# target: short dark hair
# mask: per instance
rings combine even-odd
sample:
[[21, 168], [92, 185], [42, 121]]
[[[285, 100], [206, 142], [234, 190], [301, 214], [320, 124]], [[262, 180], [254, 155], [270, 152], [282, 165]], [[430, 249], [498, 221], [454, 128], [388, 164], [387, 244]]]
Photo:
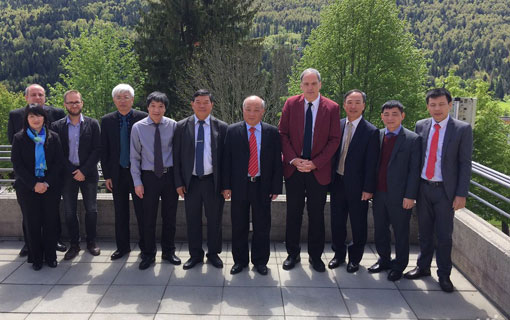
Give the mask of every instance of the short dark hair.
[[447, 89], [443, 88], [436, 88], [429, 90], [426, 94], [426, 102], [428, 105], [429, 99], [430, 98], [438, 98], [442, 96], [445, 96], [447, 100], [448, 103], [452, 102], [452, 98], [451, 94]]
[[208, 90], [204, 89], [198, 89], [193, 95], [191, 101], [195, 101], [195, 98], [199, 96], [207, 96], [209, 97], [211, 102], [213, 103], [214, 102], [214, 98], [213, 96]]
[[384, 113], [385, 110], [388, 109], [398, 108], [401, 113], [404, 113], [404, 107], [400, 101], [396, 100], [389, 100], [382, 105], [381, 109], [381, 113]]
[[358, 89], [351, 89], [353, 90], [349, 90], [346, 94], [345, 92], [343, 99], [343, 102], [345, 102], [348, 96], [354, 93], [359, 93], [361, 94], [363, 99], [363, 103], [366, 103], [366, 94], [362, 91]]
[[146, 99], [146, 107], [148, 108], [151, 102], [153, 101], [160, 102], [164, 104], [166, 109], [168, 109], [169, 104], [169, 100], [165, 93], [159, 92], [160, 91], [155, 91], [151, 93], [150, 93]]
[[24, 120], [24, 124], [23, 128], [26, 129], [30, 127], [28, 122], [28, 118], [29, 114], [37, 115], [45, 117], [44, 118], [44, 127], [47, 127], [48, 122], [48, 118], [46, 110], [41, 105], [37, 104], [28, 104], [25, 108]]

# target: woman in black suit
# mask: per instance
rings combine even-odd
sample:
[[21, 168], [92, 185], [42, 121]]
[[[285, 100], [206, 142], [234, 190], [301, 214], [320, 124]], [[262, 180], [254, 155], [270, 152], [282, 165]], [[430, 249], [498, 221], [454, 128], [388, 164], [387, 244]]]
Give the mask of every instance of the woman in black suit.
[[46, 112], [41, 105], [30, 104], [25, 108], [24, 123], [24, 129], [16, 134], [13, 139], [11, 154], [11, 159], [16, 177], [14, 185], [24, 219], [25, 227], [27, 231], [27, 242], [29, 249], [29, 259], [33, 264], [33, 270], [41, 270], [44, 258], [48, 266], [53, 268], [57, 266], [56, 253], [58, 201], [60, 197], [60, 173], [63, 162], [63, 153], [58, 135], [52, 131], [48, 130], [48, 120]]

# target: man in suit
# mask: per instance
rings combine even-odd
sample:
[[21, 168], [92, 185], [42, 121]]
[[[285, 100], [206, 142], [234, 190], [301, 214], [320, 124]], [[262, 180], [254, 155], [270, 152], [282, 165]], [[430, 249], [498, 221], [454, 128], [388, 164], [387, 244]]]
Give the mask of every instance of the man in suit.
[[144, 212], [143, 216], [144, 234], [145, 244], [142, 253], [142, 259], [138, 269], [145, 270], [154, 263], [156, 252], [156, 223], [160, 197], [162, 202], [161, 209], [162, 228], [161, 235], [162, 259], [176, 265], [180, 264], [181, 260], [175, 255], [175, 245], [174, 241], [176, 229], [176, 216], [178, 197], [174, 183], [172, 145], [176, 123], [173, 119], [163, 117], [170, 101], [165, 94], [157, 91], [151, 93], [146, 100], [146, 104], [149, 116], [134, 124], [132, 129], [130, 159], [131, 157], [131, 172], [137, 196], [142, 199]]
[[[64, 118], [65, 114], [64, 110], [50, 106], [45, 105], [46, 100], [45, 91], [43, 87], [37, 84], [30, 84], [25, 90], [24, 94], [27, 104], [35, 104], [42, 105], [44, 109], [47, 113], [49, 125], [55, 121]], [[14, 135], [23, 129], [25, 107], [24, 107], [9, 111], [8, 122], [8, 140], [10, 144], [12, 144]], [[68, 249], [60, 240], [61, 236], [61, 231], [60, 216], [58, 213], [57, 218], [57, 243], [56, 250], [64, 252]], [[19, 255], [23, 257], [28, 255], [28, 248], [25, 240], [25, 244], [20, 251]], [[26, 232], [24, 226], [23, 228], [24, 239]], [[56, 208], [59, 208], [58, 203]]]
[[344, 263], [347, 250], [345, 243], [347, 233], [346, 228], [348, 216], [351, 224], [352, 238], [352, 244], [348, 246], [348, 255], [349, 261], [347, 267], [347, 272], [352, 273], [357, 271], [364, 252], [364, 248], [367, 238], [367, 221], [368, 201], [372, 196], [376, 188], [376, 170], [379, 151], [379, 130], [369, 122], [362, 117], [365, 108], [366, 98], [365, 92], [354, 89], [347, 92], [344, 96], [343, 108], [348, 116], [341, 120], [342, 136], [342, 141], [335, 155], [332, 170], [332, 181], [330, 189], [332, 248], [335, 253], [334, 258], [329, 262], [328, 267], [333, 269]]
[[173, 149], [174, 155], [174, 171], [176, 191], [185, 201], [185, 207], [190, 258], [184, 263], [183, 268], [188, 269], [192, 268], [197, 264], [203, 262], [204, 252], [202, 248], [202, 207], [205, 207], [205, 215], [207, 219], [207, 258], [212, 265], [218, 268], [223, 268], [223, 263], [218, 255], [222, 249], [222, 234], [221, 229], [224, 198], [222, 194], [221, 175], [221, 164], [227, 124], [220, 120], [210, 115], [214, 104], [213, 96], [208, 90], [200, 89], [192, 96], [191, 106], [195, 114], [178, 122], [175, 132]]
[[113, 101], [118, 110], [101, 117], [101, 165], [105, 181], [106, 187], [113, 195], [115, 215], [115, 235], [117, 248], [111, 256], [111, 260], [115, 260], [120, 258], [131, 251], [130, 244], [130, 233], [129, 222], [130, 218], [129, 209], [129, 193], [132, 196], [136, 218], [138, 223], [139, 239], [138, 244], [143, 253], [144, 242], [143, 225], [143, 207], [142, 200], [136, 195], [130, 170], [130, 139], [131, 129], [134, 124], [147, 116], [147, 113], [133, 109], [134, 95], [134, 90], [129, 84], [119, 84], [112, 91]]
[[309, 226], [308, 231], [308, 248], [309, 262], [316, 271], [321, 272], [326, 270], [321, 258], [324, 248], [325, 236], [324, 213], [327, 191], [327, 187], [331, 179], [331, 159], [339, 145], [340, 139], [339, 107], [337, 103], [320, 95], [321, 81], [320, 72], [311, 68], [303, 71], [300, 77], [302, 94], [288, 98], [283, 108], [279, 126], [283, 157], [283, 173], [285, 178], [287, 202], [286, 233], [286, 247], [288, 255], [283, 264], [283, 270], [291, 270], [300, 260], [300, 235], [304, 205], [306, 200]]
[[[422, 151], [421, 180], [417, 205], [419, 231], [420, 253], [418, 258], [417, 267], [405, 274], [405, 278], [416, 279], [425, 276], [430, 276], [430, 266], [435, 250], [438, 269], [439, 285], [444, 292], [452, 292], [454, 288], [450, 278], [452, 264], [451, 259], [453, 224], [454, 212], [459, 209], [464, 208], [469, 188], [471, 172], [471, 160], [473, 144], [472, 130], [469, 124], [449, 117], [449, 112], [452, 106], [452, 97], [448, 90], [440, 87], [429, 91], [426, 96], [427, 108], [432, 118], [417, 121], [415, 132], [423, 138]], [[438, 243], [434, 245], [434, 233]]]
[[100, 250], [95, 243], [96, 237], [97, 209], [97, 185], [99, 177], [97, 169], [100, 153], [100, 133], [99, 124], [97, 120], [82, 115], [83, 101], [80, 93], [74, 89], [64, 93], [64, 103], [68, 116], [53, 123], [52, 128], [60, 137], [64, 158], [63, 195], [66, 222], [70, 239], [70, 247], [64, 256], [64, 260], [70, 260], [77, 256], [80, 250], [80, 233], [79, 220], [77, 214], [77, 205], [78, 191], [81, 191], [86, 212], [85, 217], [85, 222], [87, 249], [92, 255], [96, 256], [100, 254]]
[[237, 274], [247, 267], [249, 262], [249, 255], [248, 240], [250, 220], [250, 206], [252, 210], [252, 219], [253, 229], [251, 261], [254, 265], [257, 272], [262, 275], [267, 275], [268, 270], [266, 265], [269, 259], [270, 251], [271, 203], [282, 191], [283, 180], [282, 176], [281, 147], [277, 128], [261, 121], [265, 110], [265, 102], [259, 96], [249, 96], [243, 102], [243, 121], [229, 126], [226, 134], [223, 167], [223, 187], [225, 200], [232, 197], [231, 206], [232, 232], [232, 251], [234, 263], [230, 273]]
[[[377, 185], [373, 203], [373, 212], [375, 232], [375, 244], [380, 259], [367, 270], [371, 273], [376, 273], [386, 270], [391, 270], [388, 275], [388, 280], [395, 281], [401, 278], [402, 274], [408, 263], [409, 253], [409, 223], [418, 190], [421, 158], [421, 138], [415, 133], [404, 128], [401, 124], [405, 116], [403, 105], [399, 101], [391, 100], [383, 104], [381, 112], [381, 118], [386, 127], [380, 130], [379, 141], [381, 151], [377, 168]], [[391, 236], [389, 227], [391, 223], [395, 239], [395, 247], [396, 259], [391, 261]]]

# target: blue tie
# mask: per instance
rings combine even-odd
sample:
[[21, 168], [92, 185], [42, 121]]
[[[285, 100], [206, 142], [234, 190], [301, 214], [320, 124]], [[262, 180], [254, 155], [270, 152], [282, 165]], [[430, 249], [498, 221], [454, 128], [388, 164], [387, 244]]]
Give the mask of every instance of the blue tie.
[[198, 121], [199, 125], [196, 143], [195, 158], [195, 163], [196, 175], [200, 177], [204, 175], [204, 160], [203, 162], [204, 156], [204, 128], [203, 126], [205, 122], [204, 120], [200, 120]]
[[303, 151], [303, 155], [302, 155], [304, 159], [311, 159], [312, 137], [312, 107], [313, 105], [310, 101], [308, 104], [308, 108], [306, 112], [305, 132], [304, 133]]
[[129, 140], [128, 129], [127, 116], [121, 116], [122, 122], [120, 130], [120, 157], [119, 161], [120, 165], [124, 168], [128, 168], [130, 164], [130, 159], [129, 152], [130, 144]]

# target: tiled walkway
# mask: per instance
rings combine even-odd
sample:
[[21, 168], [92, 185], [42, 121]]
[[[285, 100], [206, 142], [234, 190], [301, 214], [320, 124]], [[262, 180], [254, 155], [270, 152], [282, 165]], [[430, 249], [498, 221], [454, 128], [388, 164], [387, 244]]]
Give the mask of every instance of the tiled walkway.
[[[369, 246], [362, 262], [362, 267], [356, 274], [347, 274], [345, 266], [319, 274], [312, 270], [307, 261], [306, 247], [302, 249], [302, 263], [292, 270], [284, 271], [280, 266], [286, 255], [284, 244], [274, 242], [269, 265], [270, 271], [268, 276], [262, 276], [251, 270], [232, 276], [229, 272], [233, 262], [228, 243], [222, 256], [226, 266], [222, 269], [217, 269], [207, 264], [186, 271], [180, 266], [175, 267], [158, 259], [155, 267], [141, 272], [138, 268], [138, 250], [132, 251], [129, 257], [111, 263], [109, 257], [114, 249], [114, 242], [99, 243], [103, 253], [95, 258], [83, 250], [73, 262], [62, 261], [63, 254], [59, 252], [59, 267], [52, 269], [45, 267], [39, 272], [33, 271], [30, 264], [17, 256], [22, 243], [17, 241], [0, 240], [0, 319], [49, 319], [53, 320], [66, 319], [78, 320], [85, 319], [158, 319], [350, 319], [505, 319], [494, 306], [467, 281], [457, 270], [453, 270], [452, 279], [457, 291], [449, 295], [440, 291], [434, 269], [432, 278], [413, 281], [403, 279], [394, 283], [387, 281], [385, 272], [381, 274], [369, 274], [366, 269], [377, 260], [373, 246]], [[184, 262], [189, 257], [186, 244], [179, 244], [178, 254]], [[416, 264], [417, 249], [413, 247], [409, 269]], [[323, 257], [324, 263], [333, 256], [328, 249]]]

